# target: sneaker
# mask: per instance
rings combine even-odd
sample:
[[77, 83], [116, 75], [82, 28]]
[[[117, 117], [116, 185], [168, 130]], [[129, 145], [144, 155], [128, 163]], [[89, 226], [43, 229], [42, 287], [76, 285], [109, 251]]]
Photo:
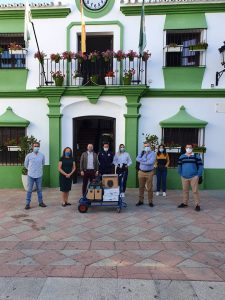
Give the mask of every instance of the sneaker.
[[182, 203], [176, 207], [181, 208], [185, 208], [189, 206], [183, 203]]
[[136, 207], [137, 206], [143, 205], [143, 202], [139, 201], [136, 203]]
[[163, 192], [163, 197], [166, 197], [166, 192]]
[[200, 206], [198, 204], [195, 208], [195, 211], [200, 211]]
[[157, 190], [156, 195], [157, 196], [159, 196], [159, 192]]
[[28, 203], [25, 207], [26, 210], [30, 209], [30, 205]]
[[71, 206], [71, 203], [67, 202], [66, 204], [67, 206]]
[[123, 193], [121, 193], [121, 197], [124, 198], [125, 196], [125, 194]]
[[154, 207], [154, 205], [152, 202], [150, 203], [149, 204], [150, 207]]
[[66, 207], [68, 205], [66, 203], [62, 203], [62, 207]]
[[48, 207], [42, 202], [38, 204], [40, 205], [38, 206], [43, 207]]

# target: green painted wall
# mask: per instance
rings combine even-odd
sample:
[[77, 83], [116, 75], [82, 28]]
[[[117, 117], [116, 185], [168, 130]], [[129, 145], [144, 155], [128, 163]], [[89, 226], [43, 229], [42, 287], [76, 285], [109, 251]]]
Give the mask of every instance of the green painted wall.
[[164, 28], [165, 30], [174, 29], [203, 29], [207, 28], [207, 24], [206, 20], [205, 15], [204, 13], [197, 13], [195, 14], [172, 14], [166, 15], [166, 18]]
[[[23, 188], [22, 182], [21, 175], [22, 166], [0, 166], [0, 189]], [[44, 168], [43, 182], [43, 186], [49, 186], [49, 165], [46, 165]], [[56, 169], [56, 171], [58, 175], [58, 171]]]
[[205, 70], [205, 67], [164, 67], [163, 70], [165, 86], [165, 89], [173, 89], [177, 90], [186, 89], [201, 89], [204, 74]]
[[225, 169], [205, 169], [204, 174], [204, 187], [207, 189], [225, 189]]
[[6, 91], [13, 91], [11, 90], [18, 91], [22, 91], [26, 90], [26, 85], [28, 73], [28, 69], [0, 69], [0, 90], [1, 92]]

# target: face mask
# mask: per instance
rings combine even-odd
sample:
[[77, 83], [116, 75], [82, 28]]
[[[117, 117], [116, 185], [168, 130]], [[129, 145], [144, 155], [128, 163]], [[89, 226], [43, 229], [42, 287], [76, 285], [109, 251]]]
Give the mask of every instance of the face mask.
[[150, 147], [148, 146], [143, 149], [147, 152], [151, 151], [150, 150]]
[[33, 150], [34, 153], [38, 153], [39, 151], [39, 147], [34, 147]]
[[163, 150], [165, 149], [161, 148], [160, 147], [159, 152], [163, 153], [165, 151]]
[[109, 149], [110, 148], [103, 148], [106, 153]]
[[71, 155], [71, 152], [65, 152], [65, 156], [68, 157]]
[[190, 154], [191, 152], [192, 154], [192, 148], [186, 148], [186, 152]]
[[92, 149], [88, 149], [88, 153], [89, 151], [90, 153], [94, 150]]
[[120, 152], [124, 152], [125, 150], [125, 148], [120, 148]]

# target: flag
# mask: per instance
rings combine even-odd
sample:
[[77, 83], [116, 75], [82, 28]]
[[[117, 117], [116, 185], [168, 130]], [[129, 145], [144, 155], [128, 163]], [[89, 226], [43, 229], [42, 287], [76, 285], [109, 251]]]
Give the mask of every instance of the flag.
[[86, 31], [84, 18], [83, 9], [83, 0], [80, 0], [80, 4], [81, 20], [81, 49], [82, 53], [86, 52]]
[[144, 50], [147, 44], [146, 39], [145, 21], [144, 2], [146, 0], [143, 0], [142, 4], [141, 15], [140, 29], [139, 42], [139, 52], [142, 56], [143, 54]]
[[27, 48], [29, 43], [30, 37], [31, 26], [32, 18], [31, 11], [28, 0], [26, 0], [25, 4], [25, 8], [24, 23], [24, 39], [26, 47]]

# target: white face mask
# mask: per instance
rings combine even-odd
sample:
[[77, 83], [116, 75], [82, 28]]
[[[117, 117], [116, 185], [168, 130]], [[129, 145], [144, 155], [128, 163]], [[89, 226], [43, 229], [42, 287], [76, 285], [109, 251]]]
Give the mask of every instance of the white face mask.
[[109, 149], [110, 148], [104, 148], [106, 147], [102, 148], [105, 149], [103, 150], [107, 152]]
[[148, 146], [147, 146], [144, 148], [146, 152], [149, 152], [150, 151], [150, 147]]
[[186, 152], [189, 154], [192, 153], [192, 148], [186, 148]]

